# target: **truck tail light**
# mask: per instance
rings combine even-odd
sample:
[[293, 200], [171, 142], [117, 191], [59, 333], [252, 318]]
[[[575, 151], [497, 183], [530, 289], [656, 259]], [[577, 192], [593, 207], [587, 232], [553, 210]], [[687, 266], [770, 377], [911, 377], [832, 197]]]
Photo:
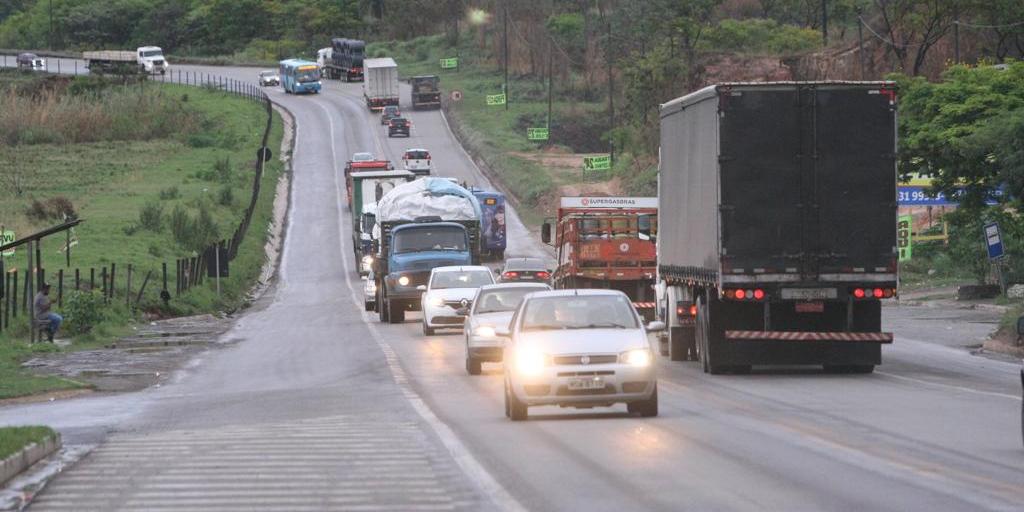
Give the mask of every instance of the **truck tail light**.
[[855, 298], [864, 298], [865, 294], [865, 290], [860, 288], [856, 288], [858, 289], [854, 289], [853, 294]]
[[873, 299], [892, 298], [896, 296], [896, 289], [892, 288], [853, 288], [850, 293], [856, 299]]
[[676, 308], [676, 313], [679, 320], [684, 322], [691, 321], [696, 317], [697, 311], [696, 305], [686, 301], [678, 301]]
[[873, 296], [876, 298], [882, 298], [884, 294], [883, 290], [880, 288], [875, 288], [873, 291]]
[[757, 301], [764, 300], [766, 296], [766, 292], [762, 289], [728, 289], [723, 293], [727, 299], [746, 300], [755, 300]]

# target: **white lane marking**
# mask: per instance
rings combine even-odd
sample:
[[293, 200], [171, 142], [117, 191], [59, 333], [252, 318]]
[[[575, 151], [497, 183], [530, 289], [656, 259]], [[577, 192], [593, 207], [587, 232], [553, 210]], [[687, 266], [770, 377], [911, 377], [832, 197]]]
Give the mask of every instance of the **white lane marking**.
[[1016, 401], [1022, 401], [1022, 397], [1008, 394], [979, 390], [967, 387], [952, 385], [926, 380], [903, 376], [876, 370], [876, 374], [895, 379], [907, 381], [929, 386], [955, 390], [967, 393], [1010, 399]]
[[[368, 315], [363, 311], [363, 318], [374, 339], [385, 355], [386, 361], [396, 383], [419, 415], [434, 431], [466, 476], [475, 482], [482, 492], [497, 506], [506, 511], [522, 511], [526, 510], [479, 462], [455, 434], [448, 425], [438, 418], [424, 401], [409, 385], [397, 356], [390, 344], [386, 342], [374, 324], [368, 319]], [[349, 290], [353, 304], [358, 311], [362, 311], [363, 300], [352, 285], [350, 277], [351, 270], [344, 243], [345, 238], [342, 219], [342, 192], [338, 182], [337, 173], [332, 173], [335, 182], [339, 241], [339, 248], [345, 275], [344, 281]], [[327, 116], [329, 124], [332, 156], [336, 162], [334, 121], [330, 113], [322, 103], [318, 103]]]

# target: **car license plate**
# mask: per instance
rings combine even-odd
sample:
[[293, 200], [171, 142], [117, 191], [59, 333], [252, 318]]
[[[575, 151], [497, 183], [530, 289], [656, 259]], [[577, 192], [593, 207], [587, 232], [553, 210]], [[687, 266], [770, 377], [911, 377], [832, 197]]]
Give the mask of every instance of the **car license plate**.
[[792, 300], [816, 300], [833, 299], [837, 298], [838, 293], [836, 288], [785, 288], [781, 290], [781, 298]]
[[811, 302], [797, 302], [795, 305], [795, 311], [798, 313], [823, 313], [824, 309], [824, 303], [819, 301], [813, 301]]
[[590, 377], [586, 378], [573, 378], [568, 381], [568, 390], [581, 390], [604, 389], [605, 385], [604, 381], [598, 377]]

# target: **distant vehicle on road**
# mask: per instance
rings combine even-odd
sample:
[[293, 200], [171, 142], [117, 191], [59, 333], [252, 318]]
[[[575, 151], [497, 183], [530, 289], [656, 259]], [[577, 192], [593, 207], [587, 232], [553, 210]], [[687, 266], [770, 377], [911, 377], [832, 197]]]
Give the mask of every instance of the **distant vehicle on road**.
[[430, 175], [432, 165], [430, 152], [428, 150], [419, 148], [412, 148], [405, 150], [402, 159], [404, 168], [419, 175]]
[[390, 105], [386, 106], [382, 109], [381, 118], [380, 116], [381, 125], [386, 125], [393, 119], [402, 116], [398, 105]]
[[479, 287], [494, 283], [493, 275], [487, 267], [481, 266], [445, 266], [432, 269], [428, 284], [417, 287], [423, 292], [421, 300], [423, 313], [422, 318], [422, 327], [424, 335], [433, 335], [437, 328], [462, 328], [469, 307]]
[[22, 53], [17, 55], [16, 60], [16, 65], [18, 69], [32, 71], [46, 71], [46, 60], [33, 53]]
[[403, 135], [407, 137], [411, 136], [411, 123], [407, 118], [397, 117], [390, 120], [388, 124], [388, 137], [393, 137], [396, 135]]
[[317, 64], [320, 68], [322, 76], [330, 78], [327, 73], [327, 66], [331, 63], [333, 50], [330, 46], [326, 48], [322, 48], [317, 50]]
[[543, 405], [583, 408], [625, 403], [629, 412], [649, 417], [658, 415], [657, 375], [653, 349], [646, 332], [664, 329], [664, 324], [656, 321], [645, 327], [628, 297], [619, 290], [581, 289], [538, 292], [526, 295], [514, 315], [511, 326], [495, 328], [496, 335], [508, 338], [503, 355], [505, 363], [505, 414], [515, 422], [527, 419], [529, 405]]
[[398, 70], [397, 65], [393, 59], [389, 58], [365, 59], [365, 70], [363, 88], [364, 98], [368, 107], [372, 111], [379, 110], [389, 105], [399, 105], [399, 93]]
[[410, 80], [411, 88], [411, 102], [414, 110], [425, 108], [440, 108], [441, 104], [440, 99], [439, 77], [435, 75], [428, 75], [424, 76], [415, 76]]
[[364, 300], [364, 310], [368, 312], [375, 311], [376, 303], [376, 284], [374, 275], [371, 270], [364, 279], [364, 286], [363, 290]]
[[303, 93], [319, 93], [321, 89], [321, 77], [319, 69], [316, 63], [299, 59], [288, 59], [280, 62], [280, 66], [279, 73], [282, 87], [286, 93], [298, 94]]
[[481, 209], [481, 223], [482, 235], [481, 244], [482, 256], [486, 259], [492, 261], [502, 261], [507, 245], [505, 198], [502, 192], [483, 190], [475, 187], [470, 189], [479, 201]]
[[352, 173], [356, 172], [373, 171], [386, 171], [395, 169], [389, 160], [378, 160], [373, 158], [372, 154], [368, 153], [355, 153], [353, 157], [359, 156], [364, 159], [358, 160], [351, 160], [346, 163], [343, 171], [346, 188], [346, 197], [350, 204], [352, 201], [353, 185], [351, 177]]
[[552, 274], [543, 260], [538, 258], [510, 258], [506, 260], [502, 271], [499, 277], [499, 282], [506, 283], [518, 282], [541, 283], [548, 284]]
[[329, 57], [325, 56], [324, 61], [325, 75], [331, 79], [343, 79], [347, 81], [359, 81], [364, 79], [364, 68], [365, 42], [357, 39], [335, 38], [331, 40], [332, 46], [329, 53]]
[[270, 70], [260, 71], [258, 78], [259, 84], [261, 86], [275, 86], [280, 85], [280, 77], [277, 71]]
[[464, 325], [466, 372], [471, 375], [480, 375], [482, 362], [501, 362], [504, 348], [504, 339], [496, 336], [495, 329], [499, 327], [507, 327], [510, 323], [513, 313], [527, 293], [550, 290], [548, 285], [540, 283], [502, 283], [491, 285], [486, 285], [479, 288], [471, 303], [469, 310], [465, 312], [466, 319]]
[[136, 73], [157, 74], [166, 74], [170, 68], [169, 63], [164, 56], [161, 48], [154, 46], [138, 47], [135, 51], [89, 51], [83, 52], [83, 58], [87, 61], [86, 65], [90, 72], [96, 74], [112, 73], [119, 74], [132, 74]]

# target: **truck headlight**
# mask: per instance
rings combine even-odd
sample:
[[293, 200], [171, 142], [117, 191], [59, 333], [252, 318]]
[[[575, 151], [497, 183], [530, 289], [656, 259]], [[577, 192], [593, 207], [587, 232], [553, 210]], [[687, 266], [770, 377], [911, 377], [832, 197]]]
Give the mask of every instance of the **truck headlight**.
[[620, 362], [636, 367], [646, 367], [650, 366], [652, 359], [651, 352], [647, 349], [636, 349], [621, 353], [620, 356]]
[[410, 282], [410, 279], [406, 276], [401, 276], [398, 280], [398, 284], [402, 286], [408, 286]]
[[474, 332], [477, 336], [488, 338], [492, 338], [496, 335], [494, 327], [485, 325], [476, 328]]
[[537, 349], [532, 347], [521, 347], [516, 350], [515, 358], [517, 371], [522, 375], [527, 376], [536, 376], [541, 374], [547, 364], [547, 357], [544, 353]]

